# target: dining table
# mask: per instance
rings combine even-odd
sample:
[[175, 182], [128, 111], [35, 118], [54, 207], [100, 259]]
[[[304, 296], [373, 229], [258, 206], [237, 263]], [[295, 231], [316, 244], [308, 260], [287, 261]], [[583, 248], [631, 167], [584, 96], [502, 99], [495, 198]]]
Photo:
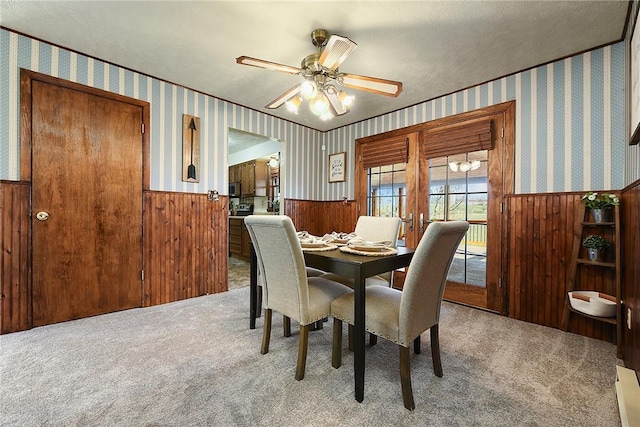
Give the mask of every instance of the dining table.
[[[354, 290], [354, 334], [353, 338], [354, 350], [354, 388], [356, 401], [362, 402], [364, 398], [365, 344], [365, 314], [366, 306], [365, 279], [369, 277], [409, 266], [414, 253], [414, 249], [405, 247], [397, 247], [397, 251], [392, 254], [381, 256], [368, 256], [344, 252], [337, 249], [325, 251], [303, 251], [306, 266], [352, 278]], [[253, 247], [250, 262], [250, 328], [254, 330], [258, 307], [257, 302], [257, 263]]]

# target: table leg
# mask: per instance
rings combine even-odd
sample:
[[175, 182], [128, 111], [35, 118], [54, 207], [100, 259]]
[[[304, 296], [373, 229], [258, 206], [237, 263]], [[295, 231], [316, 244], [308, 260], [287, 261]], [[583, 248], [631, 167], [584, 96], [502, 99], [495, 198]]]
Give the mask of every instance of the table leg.
[[355, 387], [355, 397], [358, 402], [362, 402], [364, 398], [364, 382], [365, 360], [365, 280], [358, 271], [354, 279], [355, 290], [354, 307], [354, 365]]
[[250, 329], [255, 329], [256, 326], [257, 308], [257, 260], [253, 245], [251, 245], [250, 252], [250, 318]]

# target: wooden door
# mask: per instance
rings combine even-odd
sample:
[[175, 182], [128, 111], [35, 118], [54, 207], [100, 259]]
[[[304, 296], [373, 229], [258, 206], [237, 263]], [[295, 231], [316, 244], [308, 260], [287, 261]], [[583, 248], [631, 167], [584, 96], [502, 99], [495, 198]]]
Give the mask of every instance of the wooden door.
[[33, 326], [47, 324], [141, 306], [142, 300], [142, 223], [143, 143], [142, 133], [143, 113], [141, 107], [105, 97], [34, 80], [32, 84], [32, 194], [33, 280], [32, 284]]
[[[507, 293], [502, 285], [505, 275], [503, 241], [506, 237], [504, 223], [503, 203], [505, 195], [513, 192], [513, 115], [515, 108], [514, 103], [505, 103], [430, 122], [423, 129], [424, 138], [419, 147], [419, 211], [426, 221], [445, 221], [461, 219], [470, 222], [470, 228], [458, 249], [449, 273], [444, 295], [445, 299], [487, 309], [506, 314]], [[474, 132], [478, 123], [490, 124], [490, 149], [480, 150], [466, 132]], [[439, 154], [429, 156], [427, 147], [434, 144], [429, 135], [440, 133], [442, 149], [436, 150]], [[444, 208], [437, 209], [434, 200], [444, 201]], [[460, 146], [469, 146], [466, 150], [461, 151]]]

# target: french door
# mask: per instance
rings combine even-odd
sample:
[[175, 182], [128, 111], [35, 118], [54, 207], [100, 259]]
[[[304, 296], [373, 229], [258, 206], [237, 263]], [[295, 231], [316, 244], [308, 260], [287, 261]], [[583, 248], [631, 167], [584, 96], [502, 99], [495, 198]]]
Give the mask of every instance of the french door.
[[[513, 192], [513, 121], [515, 105], [511, 102], [362, 139], [356, 141], [356, 193], [360, 215], [397, 216], [403, 218], [399, 244], [415, 248], [430, 222], [438, 221], [467, 220], [470, 224], [470, 229], [458, 249], [448, 276], [445, 299], [505, 313], [507, 300], [503, 287], [502, 241], [505, 237], [501, 207], [504, 195]], [[401, 273], [395, 276], [394, 287], [403, 282]]]

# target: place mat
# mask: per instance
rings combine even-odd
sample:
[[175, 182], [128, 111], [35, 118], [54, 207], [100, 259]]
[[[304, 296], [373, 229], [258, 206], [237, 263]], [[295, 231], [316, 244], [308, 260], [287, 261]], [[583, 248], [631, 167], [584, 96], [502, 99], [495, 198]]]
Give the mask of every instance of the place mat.
[[339, 248], [335, 245], [328, 244], [323, 246], [317, 247], [302, 247], [302, 251], [305, 252], [323, 251], [327, 251], [336, 249]]
[[398, 253], [397, 249], [393, 248], [388, 248], [384, 251], [373, 252], [369, 251], [365, 251], [357, 250], [351, 247], [347, 246], [342, 246], [338, 249], [343, 252], [348, 253], [359, 255], [368, 256], [386, 256], [393, 255]]

